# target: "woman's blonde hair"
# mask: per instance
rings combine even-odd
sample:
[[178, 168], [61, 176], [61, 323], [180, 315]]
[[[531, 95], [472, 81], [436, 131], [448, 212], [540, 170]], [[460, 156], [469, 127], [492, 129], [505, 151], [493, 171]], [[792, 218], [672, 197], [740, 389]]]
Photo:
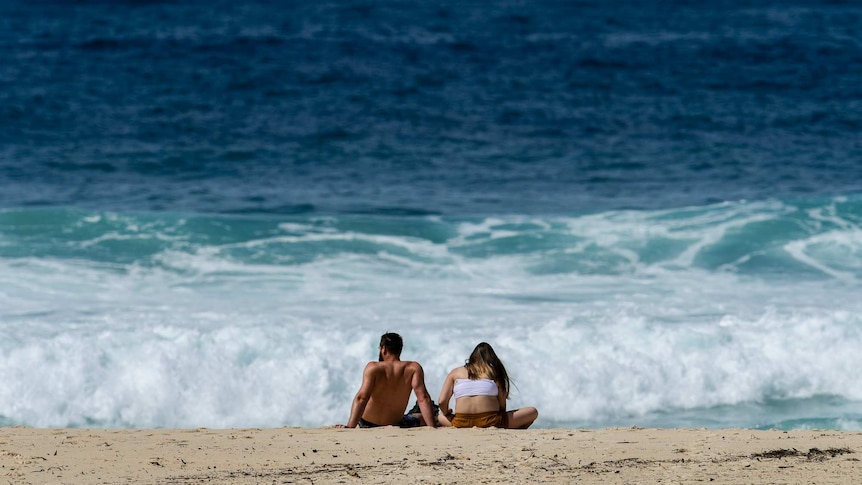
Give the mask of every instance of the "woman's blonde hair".
[[496, 354], [492, 347], [487, 342], [482, 342], [475, 347], [465, 365], [467, 370], [469, 379], [474, 379], [487, 378], [496, 382], [504, 391], [508, 396], [510, 384], [510, 380], [503, 364]]

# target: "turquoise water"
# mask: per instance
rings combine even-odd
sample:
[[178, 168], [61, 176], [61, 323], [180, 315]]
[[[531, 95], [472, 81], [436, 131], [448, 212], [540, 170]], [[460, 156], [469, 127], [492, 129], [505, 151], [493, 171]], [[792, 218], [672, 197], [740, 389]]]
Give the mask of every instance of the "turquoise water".
[[5, 422], [44, 426], [318, 426], [344, 421], [365, 362], [374, 358], [378, 334], [388, 330], [400, 331], [407, 341], [404, 357], [424, 363], [430, 393], [435, 396], [449, 368], [459, 365], [478, 341], [489, 340], [511, 369], [517, 387], [511, 406], [536, 405], [542, 412], [538, 426], [723, 426], [858, 429], [858, 349], [862, 341], [859, 293], [862, 268], [862, 207], [857, 197], [789, 202], [738, 203], [659, 211], [613, 211], [572, 216], [516, 216], [468, 217], [352, 215], [236, 216], [169, 213], [124, 213], [61, 209], [12, 209], [0, 211], [1, 366], [8, 377], [0, 403]]

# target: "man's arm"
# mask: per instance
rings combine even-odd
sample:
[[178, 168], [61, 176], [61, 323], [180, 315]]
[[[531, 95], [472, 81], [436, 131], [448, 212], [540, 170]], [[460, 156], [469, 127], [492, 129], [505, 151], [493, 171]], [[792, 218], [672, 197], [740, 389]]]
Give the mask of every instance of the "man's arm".
[[374, 387], [375, 369], [374, 363], [368, 363], [364, 371], [362, 383], [360, 388], [353, 400], [350, 416], [347, 425], [348, 428], [355, 428], [363, 414], [367, 404], [371, 396]]
[[433, 412], [432, 403], [425, 384], [424, 377], [424, 371], [419, 363], [415, 363], [415, 368], [414, 370], [411, 384], [417, 399], [423, 419], [426, 425], [432, 427], [437, 427]]

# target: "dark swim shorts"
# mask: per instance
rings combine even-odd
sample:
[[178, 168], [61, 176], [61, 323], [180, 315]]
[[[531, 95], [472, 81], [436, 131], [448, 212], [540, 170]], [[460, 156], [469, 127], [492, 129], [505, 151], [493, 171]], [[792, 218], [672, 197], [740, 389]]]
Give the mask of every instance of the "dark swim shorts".
[[[402, 420], [398, 423], [396, 425], [402, 428], [408, 428], [417, 427], [423, 425], [420, 419], [415, 417], [408, 414], [403, 416]], [[382, 425], [376, 424], [360, 418], [358, 425], [361, 428], [371, 428], [384, 426], [386, 425]]]

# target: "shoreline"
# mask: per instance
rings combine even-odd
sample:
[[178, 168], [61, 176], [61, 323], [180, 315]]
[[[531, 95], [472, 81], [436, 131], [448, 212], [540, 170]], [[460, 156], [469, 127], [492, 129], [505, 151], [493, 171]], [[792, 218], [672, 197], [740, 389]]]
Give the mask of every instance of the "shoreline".
[[9, 483], [125, 483], [129, 482], [192, 483], [458, 483], [482, 481], [488, 483], [566, 482], [599, 483], [697, 483], [714, 481], [720, 483], [858, 483], [862, 476], [862, 432], [823, 430], [792, 431], [737, 429], [665, 429], [661, 428], [541, 429], [534, 430], [393, 428], [356, 429], [320, 428], [178, 429], [124, 429], [36, 428], [0, 426], [0, 478]]

